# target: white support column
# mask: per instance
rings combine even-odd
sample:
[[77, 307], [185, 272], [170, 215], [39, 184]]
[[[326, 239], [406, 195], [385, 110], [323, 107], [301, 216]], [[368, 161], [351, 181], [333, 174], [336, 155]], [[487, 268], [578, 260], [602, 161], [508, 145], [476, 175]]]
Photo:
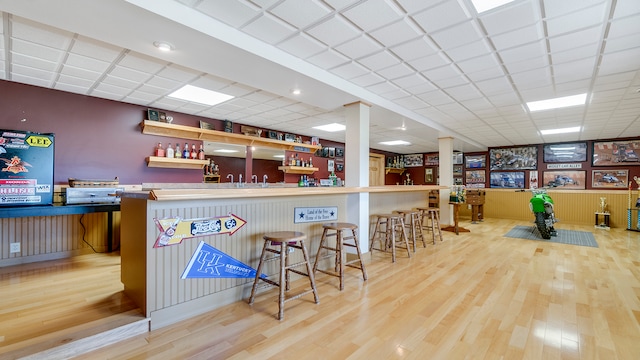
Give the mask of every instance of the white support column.
[[[345, 105], [346, 127], [345, 156], [345, 185], [348, 187], [369, 187], [369, 139], [370, 105], [360, 102]], [[359, 242], [362, 252], [368, 252], [369, 226], [369, 193], [348, 194], [347, 209], [347, 221], [358, 225], [358, 234]]]
[[453, 183], [453, 137], [443, 137], [439, 139], [439, 167], [438, 171], [439, 177], [439, 185], [449, 187], [446, 189], [440, 189], [440, 200], [439, 205], [440, 209], [440, 217], [441, 224], [453, 224], [453, 210], [449, 203], [450, 188]]

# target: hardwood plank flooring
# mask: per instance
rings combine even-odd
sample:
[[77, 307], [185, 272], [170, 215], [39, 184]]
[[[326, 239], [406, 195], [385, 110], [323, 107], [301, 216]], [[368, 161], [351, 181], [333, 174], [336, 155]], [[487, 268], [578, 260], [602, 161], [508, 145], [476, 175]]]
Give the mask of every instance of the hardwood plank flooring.
[[396, 263], [391, 263], [390, 254], [379, 253], [365, 254], [369, 279], [364, 282], [356, 269], [346, 270], [345, 291], [339, 292], [337, 279], [320, 273], [316, 277], [321, 304], [314, 304], [312, 295], [287, 303], [283, 322], [276, 320], [278, 292], [274, 289], [259, 294], [253, 306], [241, 301], [183, 322], [140, 335], [77, 357], [83, 359], [523, 359], [640, 359], [640, 233], [616, 229], [609, 231], [559, 223], [558, 228], [593, 232], [600, 248], [594, 248], [502, 237], [515, 225], [532, 225], [516, 221], [487, 219], [479, 224], [464, 223], [471, 233], [444, 233], [444, 241], [422, 247], [410, 259], [399, 255]]

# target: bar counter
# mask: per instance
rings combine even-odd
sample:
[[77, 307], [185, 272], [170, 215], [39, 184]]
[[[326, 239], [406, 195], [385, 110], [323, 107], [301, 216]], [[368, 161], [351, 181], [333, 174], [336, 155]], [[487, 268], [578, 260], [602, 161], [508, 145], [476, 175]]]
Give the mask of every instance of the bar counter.
[[[150, 322], [150, 329], [156, 329], [192, 317], [236, 301], [245, 300], [249, 295], [254, 278], [214, 278], [180, 279], [201, 241], [253, 268], [257, 267], [264, 233], [283, 230], [300, 231], [307, 235], [307, 246], [313, 262], [317, 251], [324, 221], [296, 222], [296, 208], [325, 208], [338, 209], [335, 221], [360, 223], [358, 234], [363, 251], [368, 251], [368, 236], [372, 225], [370, 215], [427, 205], [429, 190], [444, 188], [439, 186], [324, 187], [307, 188], [271, 186], [264, 188], [258, 186], [250, 188], [221, 187], [217, 188], [157, 188], [147, 191], [130, 191], [122, 194], [121, 209], [121, 235], [122, 281], [127, 295], [138, 304]], [[221, 234], [183, 239], [179, 244], [153, 248], [162, 231], [156, 226], [155, 219], [178, 218], [187, 220], [223, 217], [232, 214], [247, 222], [232, 234]], [[270, 262], [262, 271], [269, 276], [277, 273], [276, 263]], [[292, 253], [292, 261], [298, 261], [301, 254]], [[369, 211], [361, 215], [362, 204]], [[368, 224], [357, 219], [370, 219]]]

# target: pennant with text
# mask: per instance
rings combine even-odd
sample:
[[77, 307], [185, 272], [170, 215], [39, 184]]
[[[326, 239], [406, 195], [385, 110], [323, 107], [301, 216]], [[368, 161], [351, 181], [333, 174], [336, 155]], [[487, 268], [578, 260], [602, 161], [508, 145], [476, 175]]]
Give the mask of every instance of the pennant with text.
[[160, 233], [154, 246], [154, 248], [177, 244], [181, 243], [183, 239], [205, 236], [223, 234], [227, 234], [231, 235], [245, 225], [246, 221], [233, 214], [227, 216], [210, 218], [190, 219], [183, 219], [179, 217], [160, 219], [154, 218], [154, 221], [159, 229]]
[[[206, 243], [202, 240], [191, 258], [181, 277], [182, 279], [195, 278], [255, 278], [256, 274], [256, 270], [249, 266], [237, 260]], [[266, 274], [261, 274], [262, 279], [266, 277]]]

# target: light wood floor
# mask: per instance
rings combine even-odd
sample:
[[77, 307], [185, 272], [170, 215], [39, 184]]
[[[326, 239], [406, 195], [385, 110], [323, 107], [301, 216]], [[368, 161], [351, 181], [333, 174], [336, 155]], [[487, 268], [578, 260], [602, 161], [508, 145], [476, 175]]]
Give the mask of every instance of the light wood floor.
[[616, 229], [607, 231], [584, 226], [561, 225], [557, 228], [593, 232], [600, 248], [593, 248], [503, 237], [514, 225], [530, 225], [522, 222], [488, 219], [479, 224], [464, 224], [472, 233], [445, 233], [445, 242], [422, 248], [410, 259], [399, 255], [396, 264], [390, 263], [390, 255], [376, 252], [367, 264], [369, 280], [364, 282], [356, 269], [348, 269], [344, 291], [338, 291], [338, 278], [317, 274], [320, 305], [314, 304], [312, 295], [287, 303], [284, 321], [277, 321], [277, 290], [261, 293], [251, 307], [245, 302], [238, 302], [190, 320], [141, 335], [84, 355], [79, 359], [483, 359], [640, 359], [640, 233]]

